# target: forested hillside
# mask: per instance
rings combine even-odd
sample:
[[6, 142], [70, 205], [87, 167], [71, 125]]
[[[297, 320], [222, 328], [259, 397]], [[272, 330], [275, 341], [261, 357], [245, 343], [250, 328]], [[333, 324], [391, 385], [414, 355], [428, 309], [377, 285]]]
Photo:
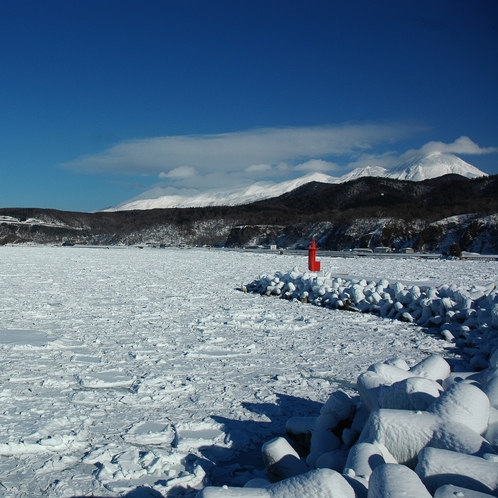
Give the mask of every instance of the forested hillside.
[[435, 179], [417, 182], [367, 177], [340, 184], [309, 183], [279, 197], [241, 206], [82, 213], [33, 208], [0, 208], [0, 244], [36, 243], [41, 244], [144, 244], [148, 243], [168, 245], [188, 244], [225, 245], [231, 247], [243, 247], [248, 245], [273, 244], [288, 248], [306, 247], [310, 237], [315, 237], [323, 249], [338, 250], [381, 245], [398, 248], [408, 246], [427, 251], [445, 251], [455, 241], [465, 250], [490, 253], [498, 253], [498, 176], [469, 179], [456, 175], [449, 175]]

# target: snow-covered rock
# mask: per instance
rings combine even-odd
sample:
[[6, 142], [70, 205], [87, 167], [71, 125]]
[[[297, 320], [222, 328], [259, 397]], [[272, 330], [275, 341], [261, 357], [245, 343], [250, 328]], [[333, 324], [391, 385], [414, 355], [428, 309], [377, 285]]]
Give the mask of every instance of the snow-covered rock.
[[455, 496], [479, 498], [483, 493], [498, 497], [498, 411], [496, 404], [498, 393], [498, 339], [494, 310], [498, 300], [494, 285], [487, 288], [466, 290], [453, 285], [426, 288], [384, 281], [348, 280], [327, 274], [302, 274], [295, 268], [289, 274], [279, 273], [274, 277], [263, 277], [248, 286], [248, 290], [263, 293], [280, 282], [286, 282], [282, 288], [288, 298], [301, 300], [305, 292], [309, 302], [334, 308], [345, 307], [346, 302], [358, 309], [377, 313], [385, 307], [384, 313], [391, 318], [406, 319], [405, 313], [445, 328], [471, 358], [480, 358], [486, 362], [469, 361], [466, 371], [452, 371], [449, 363], [440, 355], [431, 355], [411, 367], [400, 357], [372, 365], [358, 377], [357, 384], [360, 400], [354, 399], [339, 391], [332, 394], [314, 421], [288, 423], [297, 437], [311, 433], [310, 452], [306, 460], [310, 467], [328, 467], [341, 470], [359, 497], [379, 498], [439, 496], [446, 498], [454, 488]]
[[433, 498], [491, 498], [492, 495], [472, 490], [458, 486], [450, 485], [444, 485], [436, 490]]
[[351, 417], [354, 411], [355, 405], [349, 396], [341, 391], [337, 391], [331, 395], [329, 399], [322, 408], [319, 416], [316, 420], [311, 435], [311, 441], [310, 452], [307, 458], [308, 465], [315, 466], [319, 457], [326, 453], [340, 449], [343, 441], [332, 431], [337, 427], [339, 423]]
[[488, 427], [484, 436], [489, 442], [493, 447], [498, 453], [498, 409], [491, 407], [490, 412], [489, 418]]
[[[410, 368], [403, 359], [397, 358], [373, 365], [357, 379], [360, 401], [340, 391], [334, 392], [323, 406], [317, 418], [295, 419], [289, 421], [289, 433], [299, 436], [311, 432], [310, 451], [307, 460], [309, 467], [336, 473], [321, 475], [320, 480], [333, 476], [334, 482], [322, 496], [347, 496], [351, 491], [356, 498], [388, 498], [407, 497], [456, 496], [476, 498], [483, 496], [498, 496], [498, 458], [496, 442], [498, 430], [498, 410], [490, 406], [490, 401], [484, 391], [484, 386], [493, 384], [497, 370], [492, 367], [477, 374], [470, 372], [452, 373], [448, 363], [441, 357], [431, 355]], [[267, 442], [262, 451], [270, 481], [289, 476], [278, 483], [279, 487], [262, 483], [257, 492], [236, 489], [220, 490], [220, 494], [199, 494], [199, 497], [224, 496], [258, 496], [284, 498], [296, 496], [294, 482], [298, 483], [304, 496], [313, 496], [316, 475], [311, 472], [285, 439], [279, 438]], [[300, 472], [302, 480], [293, 482], [291, 475]], [[342, 472], [344, 479], [338, 479], [338, 472]], [[355, 436], [360, 432], [358, 441], [354, 444]], [[335, 495], [339, 488], [344, 495]], [[419, 407], [412, 410], [412, 405], [418, 403]], [[455, 495], [447, 494], [456, 488]]]
[[436, 415], [422, 411], [381, 409], [373, 411], [360, 437], [359, 442], [368, 442], [385, 446], [393, 456], [397, 462], [414, 467], [418, 453], [429, 443], [433, 436], [434, 432], [439, 426], [440, 420]]
[[458, 486], [493, 495], [498, 497], [498, 462], [487, 460], [487, 459], [447, 450], [428, 447], [421, 451], [416, 469], [415, 469], [429, 491], [433, 493], [440, 487], [447, 484]]
[[277, 482], [287, 478], [302, 474], [309, 470], [306, 464], [300, 458], [298, 454], [285, 438], [279, 437], [271, 440], [265, 443], [262, 448], [262, 454], [265, 465], [267, 469], [270, 482]]
[[[397, 358], [373, 365], [358, 377], [359, 401], [340, 391], [334, 392], [323, 406], [317, 419], [289, 420], [289, 432], [298, 436], [311, 433], [310, 450], [307, 460], [309, 467], [342, 472], [345, 480], [339, 480], [335, 471], [333, 490], [340, 484], [344, 493], [352, 493], [357, 498], [384, 498], [411, 497], [450, 496], [448, 485], [459, 486], [454, 496], [477, 498], [481, 496], [498, 496], [498, 410], [490, 405], [490, 400], [484, 391], [488, 385], [492, 394], [498, 369], [490, 368], [477, 374], [473, 372], [452, 372], [448, 363], [441, 356], [431, 355], [410, 368], [404, 360]], [[200, 497], [221, 496], [264, 496], [279, 498], [294, 496], [294, 486], [291, 475], [302, 472], [300, 486], [306, 486], [311, 474], [310, 490], [303, 491], [303, 496], [313, 496], [315, 474], [311, 473], [288, 442], [281, 438], [268, 442], [262, 449], [270, 480], [290, 476], [279, 482], [280, 487], [266, 485], [259, 487], [260, 495], [233, 489], [226, 494], [201, 494]], [[358, 441], [354, 445], [355, 436], [360, 432]], [[494, 350], [490, 356], [495, 361], [496, 355]]]
[[415, 472], [405, 466], [396, 464], [385, 464], [377, 467], [372, 474], [369, 483], [368, 498], [431, 498], [431, 495]]
[[421, 377], [411, 377], [388, 386], [381, 386], [377, 394], [377, 400], [379, 408], [403, 409], [410, 410], [426, 410], [439, 396], [442, 389], [438, 383], [432, 380]]
[[457, 383], [449, 387], [433, 404], [428, 410], [429, 413], [437, 415], [442, 421], [448, 421], [457, 422], [467, 426], [480, 435], [485, 432], [487, 428], [489, 419], [489, 400], [484, 392], [474, 385], [465, 383]]
[[[349, 452], [344, 470], [344, 474], [351, 478], [355, 479], [362, 483], [367, 489], [369, 479], [375, 468], [386, 463], [384, 454], [379, 445], [364, 442], [356, 444]], [[391, 462], [395, 462], [394, 457]]]
[[494, 454], [495, 452], [490, 443], [484, 438], [464, 424], [457, 422], [452, 421], [446, 422], [435, 431], [432, 438], [429, 443], [429, 446], [436, 448], [449, 450], [471, 455], [482, 457], [487, 454]]
[[291, 498], [356, 498], [354, 490], [345, 478], [339, 473], [329, 469], [317, 469], [298, 476], [292, 477], [266, 487], [258, 488], [238, 488], [223, 486], [225, 487], [206, 487], [196, 495], [196, 498]]

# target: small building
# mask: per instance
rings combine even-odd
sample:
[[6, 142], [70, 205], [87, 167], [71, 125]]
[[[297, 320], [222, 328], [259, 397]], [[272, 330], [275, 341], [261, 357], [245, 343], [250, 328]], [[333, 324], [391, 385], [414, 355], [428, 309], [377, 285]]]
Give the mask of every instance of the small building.
[[402, 248], [398, 251], [401, 253], [408, 254], [412, 254], [414, 253], [414, 249], [410, 247], [404, 247], [406, 248]]
[[374, 253], [390, 253], [391, 251], [392, 250], [388, 247], [380, 246], [374, 248]]

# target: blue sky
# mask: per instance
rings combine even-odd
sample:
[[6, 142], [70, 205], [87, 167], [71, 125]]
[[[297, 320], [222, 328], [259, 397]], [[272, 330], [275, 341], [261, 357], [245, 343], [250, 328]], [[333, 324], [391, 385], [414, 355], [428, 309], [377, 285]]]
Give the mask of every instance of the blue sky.
[[495, 0], [337, 1], [333, 0], [1, 0], [0, 13], [0, 207], [41, 207], [90, 212], [120, 203], [155, 185], [194, 189], [229, 188], [259, 181], [284, 181], [315, 170], [338, 176], [361, 164], [391, 166], [413, 152], [433, 148], [452, 152], [489, 174], [498, 174], [498, 4]]

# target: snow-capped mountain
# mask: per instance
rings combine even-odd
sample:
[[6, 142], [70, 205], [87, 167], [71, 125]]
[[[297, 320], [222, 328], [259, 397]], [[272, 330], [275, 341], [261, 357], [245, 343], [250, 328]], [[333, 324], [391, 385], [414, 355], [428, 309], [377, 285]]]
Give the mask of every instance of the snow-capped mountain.
[[[394, 179], [416, 181], [421, 181], [446, 175], [447, 174], [457, 174], [469, 178], [476, 178], [488, 175], [456, 156], [451, 154], [434, 152], [428, 155], [415, 157], [397, 167], [389, 172], [386, 176]], [[380, 175], [371, 175], [374, 176], [382, 176]]]
[[232, 206], [246, 204], [269, 198], [277, 197], [310, 182], [331, 183], [337, 183], [340, 179], [321, 173], [311, 173], [299, 178], [286, 181], [276, 184], [268, 182], [258, 182], [252, 185], [231, 190], [222, 190], [214, 189], [201, 192], [193, 190], [156, 187], [140, 195], [113, 208], [109, 208], [104, 211], [146, 209], [179, 208], [215, 206]]
[[469, 178], [487, 176], [487, 174], [452, 154], [435, 152], [428, 155], [419, 156], [415, 157], [393, 169], [389, 169], [379, 166], [369, 166], [355, 169], [339, 178], [321, 173], [311, 173], [297, 179], [285, 181], [277, 184], [266, 182], [258, 182], [250, 186], [229, 190], [214, 189], [201, 192], [194, 189], [183, 189], [154, 187], [138, 196], [105, 211], [141, 210], [165, 208], [177, 208], [219, 206], [233, 206], [247, 204], [261, 200], [280, 196], [310, 182], [331, 183], [342, 183], [363, 177], [383, 177], [402, 180], [421, 181], [450, 174], [456, 174]]
[[365, 167], [357, 168], [348, 173], [343, 175], [339, 177], [337, 183], [343, 183], [357, 179], [363, 177], [386, 177], [390, 171], [385, 168], [380, 166], [367, 166]]

